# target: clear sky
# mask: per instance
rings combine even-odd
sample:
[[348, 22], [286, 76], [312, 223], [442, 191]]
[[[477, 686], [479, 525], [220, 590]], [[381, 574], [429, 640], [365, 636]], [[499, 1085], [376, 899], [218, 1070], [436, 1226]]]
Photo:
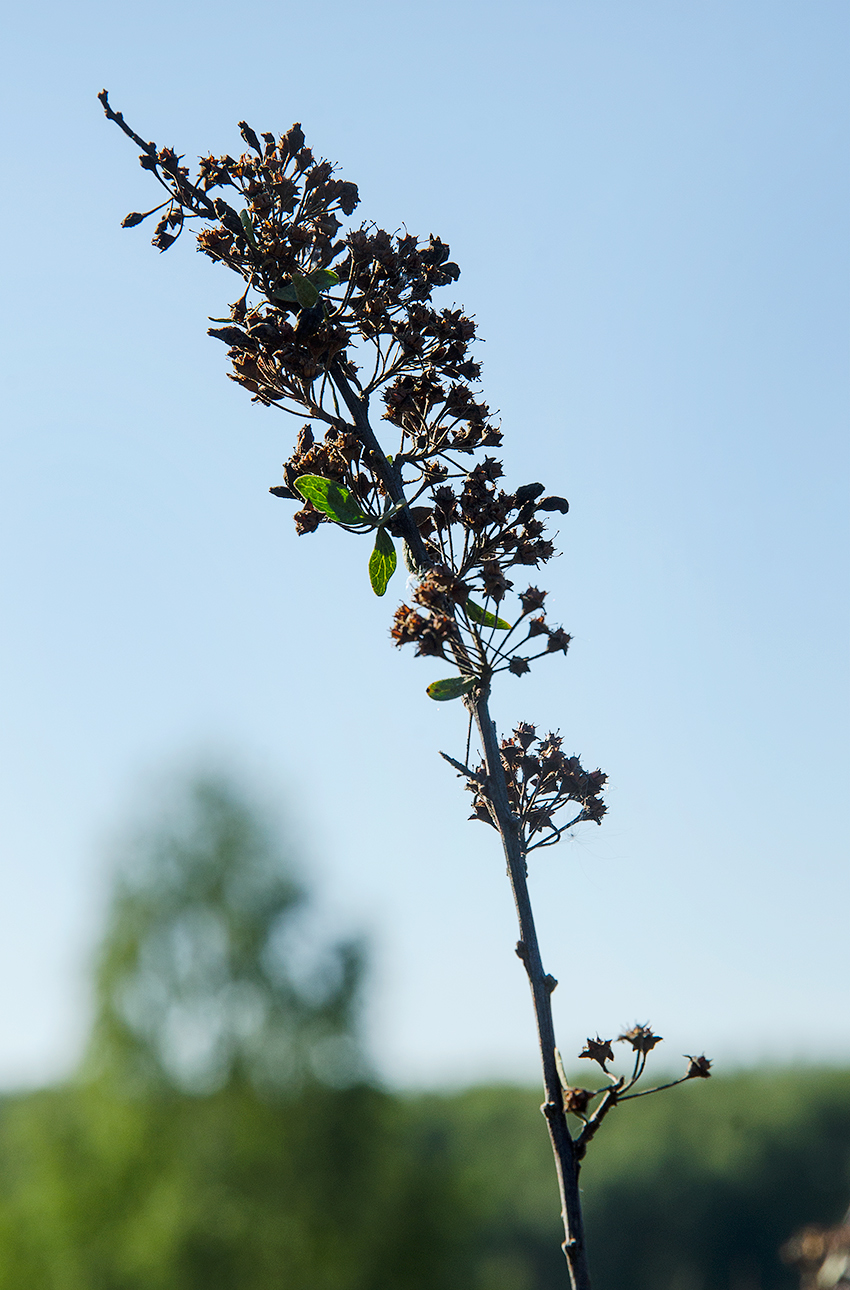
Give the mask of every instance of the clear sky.
[[502, 412], [509, 482], [540, 480], [572, 502], [547, 579], [553, 616], [575, 636], [570, 654], [526, 679], [504, 678], [493, 705], [499, 720], [560, 728], [568, 748], [611, 774], [609, 819], [534, 859], [532, 882], [563, 1051], [650, 1019], [672, 1053], [708, 1051], [725, 1065], [769, 1059], [850, 1060], [850, 886], [847, 861], [847, 63], [850, 11], [845, 0], [576, 0], [297, 3], [78, 3], [19, 5], [6, 17], [3, 62], [3, 441], [0, 842], [0, 1086], [52, 1078], [71, 1068], [86, 1026], [86, 966], [101, 922], [112, 837], [188, 767], [226, 765], [299, 836], [327, 928], [365, 928], [375, 942], [368, 1025], [381, 1071], [404, 1084], [535, 1075], [534, 1035], [503, 864], [491, 831], [465, 822], [469, 800], [435, 750], [463, 751], [463, 709], [423, 696], [440, 669], [391, 648], [387, 631], [403, 578], [378, 602], [364, 579], [365, 550], [328, 530], [297, 540], [286, 503], [267, 495], [290, 451], [292, 424], [227, 381], [224, 347], [204, 332], [234, 294], [230, 277], [183, 244], [159, 257], [143, 228], [123, 232], [121, 217], [155, 199], [131, 145], [104, 118], [95, 96], [103, 85], [140, 133], [189, 155], [240, 150], [237, 120], [278, 132], [300, 119], [314, 148], [360, 185], [363, 218], [448, 240], [463, 276], [444, 296], [477, 314], [487, 401]]

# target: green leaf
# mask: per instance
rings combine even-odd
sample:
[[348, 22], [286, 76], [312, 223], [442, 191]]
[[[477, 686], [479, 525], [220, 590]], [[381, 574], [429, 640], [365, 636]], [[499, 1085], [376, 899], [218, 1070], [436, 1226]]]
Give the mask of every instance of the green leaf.
[[319, 290], [327, 289], [340, 283], [340, 279], [337, 273], [330, 269], [320, 268], [310, 272], [307, 276], [312, 284]]
[[431, 683], [425, 690], [429, 697], [437, 701], [445, 701], [455, 699], [471, 691], [477, 683], [477, 678], [471, 677], [456, 676]]
[[298, 273], [292, 273], [291, 277], [297, 301], [302, 308], [311, 308], [318, 302], [320, 293], [309, 277]]
[[477, 624], [502, 630], [510, 630], [511, 626], [508, 622], [486, 611], [476, 603], [468, 598], [465, 605], [465, 610], [468, 618]]
[[273, 288], [271, 293], [275, 298], [291, 303], [297, 303], [309, 308], [318, 301], [318, 293], [339, 283], [339, 276], [331, 269], [316, 269], [305, 275], [294, 273], [291, 279], [286, 280], [279, 286]]
[[351, 498], [350, 490], [334, 481], [313, 475], [305, 475], [296, 479], [293, 484], [302, 497], [337, 523], [348, 525], [355, 525], [365, 522], [367, 518]]
[[242, 210], [239, 216], [247, 237], [253, 248], [257, 249], [254, 227], [248, 210]]
[[369, 574], [372, 587], [376, 595], [381, 596], [385, 594], [389, 580], [396, 569], [397, 559], [395, 548], [391, 538], [383, 527], [378, 527], [376, 534], [375, 547], [370, 557], [369, 564]]

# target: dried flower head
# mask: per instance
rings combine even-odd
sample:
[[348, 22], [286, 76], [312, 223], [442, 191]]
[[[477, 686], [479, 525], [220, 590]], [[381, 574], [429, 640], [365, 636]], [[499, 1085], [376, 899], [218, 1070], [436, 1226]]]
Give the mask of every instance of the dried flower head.
[[568, 1087], [563, 1090], [563, 1102], [565, 1111], [583, 1117], [590, 1102], [595, 1095], [593, 1091], [577, 1087]]
[[648, 1023], [643, 1025], [636, 1024], [633, 1028], [618, 1037], [618, 1042], [628, 1042], [633, 1050], [641, 1054], [647, 1054], [660, 1042], [662, 1042], [662, 1037], [652, 1033], [651, 1028]]
[[597, 1062], [607, 1074], [606, 1062], [614, 1062], [614, 1055], [610, 1040], [603, 1040], [598, 1037], [594, 1039], [588, 1038], [585, 1047], [578, 1056], [582, 1058], [587, 1058]]

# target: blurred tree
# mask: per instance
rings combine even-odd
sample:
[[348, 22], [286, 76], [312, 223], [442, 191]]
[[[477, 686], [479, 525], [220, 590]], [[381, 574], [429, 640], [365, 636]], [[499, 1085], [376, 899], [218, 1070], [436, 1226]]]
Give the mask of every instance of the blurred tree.
[[362, 950], [349, 942], [318, 953], [303, 944], [305, 896], [253, 812], [224, 784], [205, 780], [194, 785], [176, 817], [139, 840], [123, 863], [97, 973], [97, 1007], [92, 1039], [76, 1085], [33, 1095], [8, 1105], [0, 1129], [5, 1170], [0, 1185], [0, 1287], [66, 1290], [372, 1290], [390, 1285], [415, 1289], [454, 1286], [460, 1257], [447, 1153], [409, 1129], [394, 1100], [371, 1085], [355, 1028]]
[[[81, 1073], [71, 1085], [6, 1099], [0, 1106], [0, 1290], [419, 1290], [558, 1290], [564, 1284], [548, 1144], [533, 1128], [539, 1118], [539, 1094], [516, 1088], [482, 1088], [447, 1095], [391, 1096], [370, 1082], [355, 1023], [363, 951], [352, 944], [316, 948], [306, 898], [266, 827], [227, 784], [195, 783], [167, 819], [127, 848], [98, 962], [95, 1024]], [[665, 1100], [638, 1100], [615, 1134], [602, 1134], [589, 1161], [587, 1222], [596, 1253], [596, 1290], [794, 1290], [798, 1277], [779, 1257], [779, 1247], [804, 1223], [839, 1221], [850, 1184], [850, 1073], [801, 1071], [719, 1077], [694, 1098], [688, 1085]]]
[[313, 1078], [341, 1087], [363, 1079], [367, 1069], [354, 1033], [357, 992], [361, 977], [362, 949], [356, 942], [341, 943], [320, 954], [304, 943], [305, 894], [259, 818], [226, 783], [206, 779], [193, 784], [173, 819], [135, 840], [121, 866], [108, 931], [98, 959], [96, 1019], [84, 1074], [147, 1088], [171, 1086], [194, 1092], [206, 1092], [247, 1081], [257, 1088], [292, 1089]]

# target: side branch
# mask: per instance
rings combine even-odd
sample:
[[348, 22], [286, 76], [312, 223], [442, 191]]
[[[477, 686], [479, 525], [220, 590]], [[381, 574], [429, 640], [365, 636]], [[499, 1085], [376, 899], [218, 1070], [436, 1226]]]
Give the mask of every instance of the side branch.
[[575, 1141], [575, 1154], [578, 1161], [583, 1160], [588, 1145], [599, 1129], [604, 1118], [617, 1104], [619, 1092], [624, 1082], [622, 1076], [605, 1094], [598, 1106], [586, 1122], [579, 1136]]
[[97, 96], [103, 107], [107, 119], [113, 122], [139, 147], [150, 156], [156, 156], [157, 150], [155, 144], [144, 140], [126, 123], [122, 112], [116, 112], [108, 102], [108, 90], [104, 89], [99, 92]]
[[[367, 402], [355, 392], [343, 371], [339, 359], [334, 359], [328, 366], [328, 371], [353, 419], [357, 435], [371, 457], [375, 472], [394, 503], [399, 504], [406, 501], [400, 474], [388, 460], [376, 437], [369, 420]], [[434, 563], [426, 547], [419, 530], [406, 507], [398, 513], [396, 522], [418, 568], [426, 569]]]
[[445, 752], [440, 751], [439, 754], [444, 760], [455, 768], [458, 772], [476, 783], [480, 784], [485, 781], [485, 776], [472, 770], [467, 766]]
[[[196, 185], [190, 182], [186, 175], [177, 173], [158, 151], [155, 143], [143, 140], [126, 122], [122, 112], [116, 112], [108, 102], [108, 90], [102, 89], [97, 96], [103, 107], [107, 119], [115, 123], [151, 160], [151, 165], [141, 162], [147, 169], [155, 169], [157, 165], [166, 173], [184, 194], [189, 194], [198, 207], [198, 212], [211, 219], [217, 219], [220, 213], [216, 208], [216, 204]], [[219, 207], [226, 210], [232, 218], [238, 220], [235, 210], [219, 197], [218, 202]]]

